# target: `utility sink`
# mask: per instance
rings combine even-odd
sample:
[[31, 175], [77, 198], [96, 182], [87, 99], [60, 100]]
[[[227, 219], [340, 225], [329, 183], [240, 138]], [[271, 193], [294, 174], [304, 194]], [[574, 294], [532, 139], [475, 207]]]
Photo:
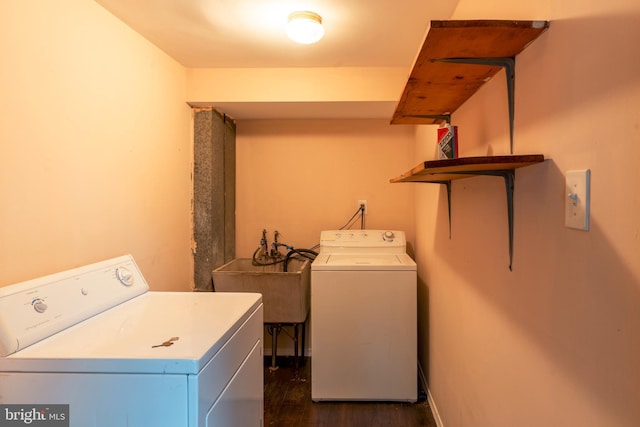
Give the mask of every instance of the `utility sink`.
[[264, 318], [264, 323], [286, 324], [304, 323], [310, 310], [310, 261], [292, 258], [288, 262], [288, 272], [283, 272], [283, 263], [265, 266], [254, 266], [251, 258], [238, 258], [212, 271], [214, 291], [219, 292], [250, 292], [261, 293], [263, 298]]

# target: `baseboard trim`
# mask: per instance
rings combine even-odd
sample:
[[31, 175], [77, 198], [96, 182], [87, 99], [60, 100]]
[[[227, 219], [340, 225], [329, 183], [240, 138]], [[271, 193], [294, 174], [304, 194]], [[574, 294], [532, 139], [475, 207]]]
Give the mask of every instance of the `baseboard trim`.
[[436, 403], [430, 390], [425, 377], [424, 372], [420, 363], [418, 363], [418, 369], [419, 379], [422, 387], [427, 393], [427, 400], [433, 416], [436, 423], [437, 427], [444, 427], [444, 425], [437, 409]]

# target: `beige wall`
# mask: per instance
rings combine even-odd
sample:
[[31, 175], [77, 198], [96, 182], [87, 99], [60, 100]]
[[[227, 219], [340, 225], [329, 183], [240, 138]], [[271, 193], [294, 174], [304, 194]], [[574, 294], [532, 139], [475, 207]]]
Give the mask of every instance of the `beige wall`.
[[[388, 184], [388, 180], [434, 154], [434, 127], [388, 126], [387, 120], [255, 121], [238, 122], [237, 256], [249, 257], [258, 244], [262, 228], [281, 231], [282, 240], [299, 248], [315, 245], [320, 230], [340, 226], [354, 213], [357, 198], [369, 200], [368, 228], [405, 228], [419, 265], [421, 360], [442, 422], [446, 427], [579, 426], [634, 426], [639, 424], [640, 296], [639, 182], [640, 136], [640, 61], [634, 50], [640, 39], [638, 0], [516, 2], [504, 0], [461, 0], [453, 18], [550, 19], [553, 26], [517, 60], [515, 153], [543, 153], [550, 160], [518, 171], [516, 179], [514, 272], [508, 272], [507, 228], [503, 184], [499, 178], [475, 178], [453, 183], [453, 239], [448, 238], [446, 195], [440, 185]], [[128, 252], [133, 253], [153, 289], [188, 290], [192, 276], [190, 251], [191, 125], [185, 101], [187, 71], [90, 0], [3, 1], [0, 17], [0, 94], [0, 286]], [[509, 152], [504, 82], [500, 74], [453, 116], [460, 129], [461, 155], [499, 154]], [[563, 228], [564, 176], [568, 169], [592, 169], [591, 231], [583, 232]]]
[[0, 7], [0, 50], [2, 57], [0, 68], [0, 192], [0, 287], [5, 285], [131, 252], [153, 290], [189, 290], [192, 278], [190, 249], [190, 182], [191, 160], [190, 111], [185, 102], [186, 70], [91, 0], [46, 1], [7, 0]]
[[310, 117], [318, 119], [359, 119], [375, 117], [391, 117], [397, 103], [397, 99], [404, 87], [408, 70], [404, 67], [341, 67], [299, 68], [196, 68], [187, 70], [187, 97], [191, 106], [211, 106], [232, 117], [250, 117], [254, 120], [279, 119], [306, 119]]
[[229, 102], [278, 102], [372, 102], [397, 101], [398, 94], [402, 91], [407, 70], [402, 67], [334, 67], [332, 68], [247, 68], [243, 69], [233, 68], [193, 68], [188, 70], [187, 96], [189, 101], [194, 103]]
[[255, 120], [237, 122], [237, 233], [236, 240], [238, 257], [250, 257], [259, 244], [262, 230], [266, 228], [269, 233], [269, 242], [273, 242], [273, 230], [282, 233], [280, 241], [298, 248], [310, 248], [319, 243], [320, 230], [341, 228], [358, 209], [357, 200], [367, 199], [369, 212], [366, 218], [366, 229], [384, 228], [405, 230], [411, 243], [414, 235], [413, 190], [409, 187], [401, 187], [388, 183], [390, 179], [414, 161], [414, 130], [410, 127], [390, 127], [387, 120]]
[[[515, 248], [513, 272], [509, 272], [505, 199], [503, 180], [484, 176], [453, 183], [453, 237], [448, 239], [445, 191], [437, 186], [415, 185], [417, 257], [420, 273], [420, 290], [422, 311], [421, 360], [428, 372], [430, 389], [444, 427], [580, 426], [589, 427], [640, 425], [640, 339], [640, 203], [638, 162], [640, 158], [640, 58], [636, 53], [640, 37], [640, 2], [627, 0], [570, 2], [554, 0], [542, 4], [546, 17], [515, 1], [483, 1], [481, 15], [470, 0], [461, 2], [453, 18], [549, 18], [552, 28], [517, 58], [515, 154], [542, 153], [549, 159], [543, 164], [521, 169], [516, 174], [515, 201]], [[508, 134], [504, 75], [498, 75], [452, 117], [459, 128], [461, 156], [508, 153]], [[591, 168], [591, 230], [587, 232], [564, 228], [565, 173], [569, 169]], [[433, 131], [426, 128], [418, 129], [417, 161], [432, 155]]]
[[[259, 245], [262, 229], [268, 229], [268, 242], [273, 243], [273, 231], [278, 230], [281, 234], [279, 241], [303, 249], [309, 249], [318, 244], [321, 230], [341, 228], [358, 209], [358, 200], [367, 199], [369, 213], [365, 216], [365, 226], [369, 229], [394, 229], [405, 230], [412, 251], [414, 240], [413, 188], [389, 183], [389, 179], [397, 175], [414, 161], [414, 129], [410, 126], [389, 126], [388, 120], [252, 120], [237, 122], [236, 240], [237, 258], [250, 258]], [[282, 332], [278, 342], [278, 354], [293, 354], [293, 342]], [[271, 354], [271, 337], [265, 332], [265, 348], [267, 354]], [[310, 337], [307, 333], [306, 348], [310, 346]], [[356, 222], [352, 228], [360, 229], [360, 222]]]

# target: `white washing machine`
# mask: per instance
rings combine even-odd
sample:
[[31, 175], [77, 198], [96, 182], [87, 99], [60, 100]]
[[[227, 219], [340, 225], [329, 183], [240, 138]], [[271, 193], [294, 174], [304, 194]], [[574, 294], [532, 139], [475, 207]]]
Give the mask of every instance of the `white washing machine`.
[[240, 426], [261, 427], [263, 419], [263, 315], [261, 295], [248, 293], [238, 294], [175, 292], [150, 292], [144, 278], [131, 256], [124, 256], [33, 280], [0, 288], [0, 425], [11, 425], [20, 418], [53, 416], [72, 427], [160, 426], [167, 427]]
[[313, 401], [332, 400], [357, 401], [416, 401], [418, 392], [417, 361], [417, 279], [416, 264], [406, 253], [406, 240], [404, 232], [385, 230], [347, 230], [343, 231], [325, 231], [321, 232], [319, 253], [312, 265], [311, 280], [311, 392]]

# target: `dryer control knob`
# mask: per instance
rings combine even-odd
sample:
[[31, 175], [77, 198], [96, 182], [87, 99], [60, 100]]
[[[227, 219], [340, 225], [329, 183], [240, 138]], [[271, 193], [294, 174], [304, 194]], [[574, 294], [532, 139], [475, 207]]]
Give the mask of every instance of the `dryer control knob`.
[[393, 240], [395, 236], [393, 232], [391, 231], [385, 231], [383, 234], [383, 239], [389, 241]]
[[48, 307], [44, 302], [44, 301], [40, 299], [33, 301], [33, 306], [36, 312], [40, 313], [44, 313]]
[[126, 268], [122, 267], [118, 267], [116, 270], [116, 276], [119, 281], [125, 286], [129, 286], [133, 285], [134, 281], [134, 277], [132, 273]]

